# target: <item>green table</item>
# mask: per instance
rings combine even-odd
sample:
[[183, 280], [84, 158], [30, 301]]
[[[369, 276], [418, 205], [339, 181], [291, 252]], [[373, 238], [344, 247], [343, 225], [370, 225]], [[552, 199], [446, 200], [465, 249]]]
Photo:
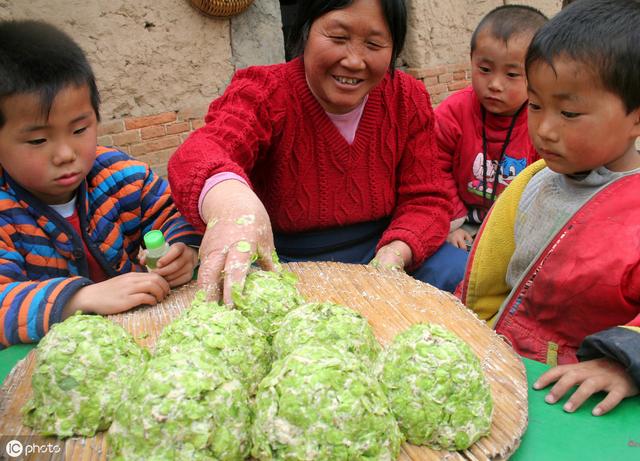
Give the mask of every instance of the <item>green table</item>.
[[[549, 367], [534, 361], [524, 359], [529, 385], [529, 424], [520, 446], [511, 459], [517, 461], [559, 460], [566, 461], [615, 461], [640, 460], [640, 397], [625, 400], [612, 413], [598, 417], [593, 417], [590, 412], [601, 396], [593, 397], [582, 407], [572, 415], [561, 410], [564, 400], [554, 405], [548, 405], [543, 401], [547, 391], [534, 391], [531, 384]], [[3, 381], [16, 362], [26, 356], [33, 347], [32, 345], [16, 345], [0, 352], [0, 381]]]

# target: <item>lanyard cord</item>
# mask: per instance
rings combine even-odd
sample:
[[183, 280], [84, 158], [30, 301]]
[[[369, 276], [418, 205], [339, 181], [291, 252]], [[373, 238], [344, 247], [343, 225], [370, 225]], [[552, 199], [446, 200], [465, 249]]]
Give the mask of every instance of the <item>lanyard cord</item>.
[[[512, 117], [501, 151], [494, 177], [492, 192], [489, 198], [490, 202], [494, 201], [496, 196], [499, 176], [500, 172], [500, 165], [504, 157], [507, 148], [510, 142], [511, 135], [518, 117], [527, 104], [526, 101], [516, 112]], [[487, 169], [488, 145], [486, 131], [486, 109], [481, 105], [482, 121], [483, 161], [483, 195], [484, 205], [487, 209]]]

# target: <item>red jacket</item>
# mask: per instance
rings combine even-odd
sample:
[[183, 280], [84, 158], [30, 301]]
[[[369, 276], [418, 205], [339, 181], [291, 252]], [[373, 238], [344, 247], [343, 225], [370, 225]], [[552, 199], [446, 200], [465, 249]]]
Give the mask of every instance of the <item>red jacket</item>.
[[[482, 113], [481, 106], [473, 88], [470, 86], [448, 97], [435, 109], [438, 147], [440, 151], [440, 164], [446, 175], [446, 188], [453, 196], [453, 220], [467, 215], [471, 207], [477, 207], [486, 211], [493, 203], [489, 200], [483, 200], [483, 173], [482, 166], [483, 156]], [[496, 196], [510, 183], [513, 178], [527, 166], [537, 160], [538, 156], [528, 135], [526, 106], [517, 117], [500, 166]], [[488, 165], [486, 173], [488, 190], [486, 197], [490, 197], [498, 162], [512, 118], [507, 116], [498, 116], [487, 112], [485, 126], [488, 153], [487, 157]]]
[[288, 63], [248, 68], [237, 72], [224, 94], [210, 105], [205, 126], [193, 133], [175, 153], [168, 164], [169, 180], [177, 206], [192, 224], [203, 230], [198, 210], [198, 198], [206, 179], [219, 172], [233, 172], [246, 179], [267, 208], [274, 231], [291, 233], [328, 228], [391, 217], [391, 221], [378, 246], [401, 239], [411, 247], [414, 265], [419, 265], [443, 243], [448, 233], [450, 206], [441, 171], [437, 168], [433, 110], [424, 85], [407, 74], [396, 72], [393, 79], [389, 74], [370, 93], [352, 146], [347, 143], [308, 88], [301, 58]]
[[606, 356], [623, 363], [636, 382], [640, 385], [640, 256], [637, 250], [640, 246], [640, 216], [630, 211], [640, 208], [640, 174], [633, 174], [614, 181], [598, 192], [571, 217], [537, 256], [517, 286], [509, 291], [504, 280], [513, 245], [513, 230], [519, 193], [535, 170], [535, 165], [522, 174], [498, 201], [481, 228], [470, 255], [462, 291], [462, 301], [483, 318], [494, 318], [496, 331], [507, 339], [519, 354], [535, 360], [551, 364], [562, 364]]

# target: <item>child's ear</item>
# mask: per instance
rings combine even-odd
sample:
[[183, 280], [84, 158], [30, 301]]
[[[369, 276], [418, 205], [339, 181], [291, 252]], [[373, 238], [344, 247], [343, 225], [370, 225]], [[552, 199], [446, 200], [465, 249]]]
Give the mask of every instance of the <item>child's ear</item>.
[[633, 112], [629, 115], [634, 118], [633, 119], [634, 124], [632, 129], [632, 133], [631, 133], [633, 137], [640, 137], [640, 107], [639, 107], [632, 111]]

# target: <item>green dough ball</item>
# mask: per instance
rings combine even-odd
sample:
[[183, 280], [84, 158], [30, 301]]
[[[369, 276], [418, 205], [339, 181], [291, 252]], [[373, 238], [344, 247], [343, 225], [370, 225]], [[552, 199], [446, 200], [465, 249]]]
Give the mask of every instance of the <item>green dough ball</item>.
[[480, 362], [467, 344], [442, 326], [434, 324], [416, 324], [395, 337], [381, 357], [382, 370], [381, 381], [401, 429], [410, 443], [430, 446], [438, 449], [455, 450], [466, 449], [482, 436], [487, 435], [490, 430], [493, 406], [491, 390], [485, 379]]
[[294, 274], [286, 271], [281, 272], [257, 271], [248, 275], [242, 292], [236, 285], [232, 291], [232, 299], [237, 308], [256, 326], [266, 332], [270, 338], [276, 333], [284, 317], [288, 312], [302, 304], [304, 300], [296, 288], [297, 278]]
[[271, 347], [267, 340], [266, 335], [236, 310], [230, 310], [215, 303], [206, 301], [204, 292], [200, 291], [196, 294], [191, 308], [170, 324], [163, 330], [157, 341], [155, 355], [159, 356], [173, 353], [194, 345], [203, 349], [213, 356], [210, 360], [223, 363], [234, 373], [247, 388], [251, 395], [255, 394], [259, 382], [269, 370], [271, 359]]
[[38, 345], [36, 363], [32, 378], [33, 396], [22, 409], [24, 424], [33, 428], [42, 435], [56, 435], [62, 438], [78, 435], [90, 437], [98, 431], [106, 430], [111, 423], [115, 408], [122, 401], [123, 389], [128, 380], [137, 376], [148, 358], [148, 352], [136, 344], [133, 338], [122, 327], [100, 316], [76, 314], [61, 323], [54, 324]]
[[375, 363], [381, 349], [366, 319], [360, 314], [350, 308], [326, 302], [305, 304], [286, 315], [277, 334], [273, 337], [273, 346], [275, 354], [278, 358], [282, 358], [294, 350], [305, 344], [314, 344], [334, 347], [343, 352], [349, 352], [356, 355], [370, 365]]
[[395, 460], [399, 453], [402, 437], [380, 384], [355, 356], [319, 346], [303, 346], [274, 363], [271, 371], [260, 384], [256, 400], [256, 414], [252, 432], [254, 448], [251, 455], [260, 460], [328, 460], [332, 461], [364, 459], [369, 460]]
[[182, 460], [242, 460], [249, 454], [251, 418], [248, 393], [244, 385], [224, 366], [212, 360], [209, 354], [201, 349], [186, 349], [182, 351], [152, 359], [140, 381], [131, 387], [127, 401], [117, 409], [108, 437], [115, 461]]

